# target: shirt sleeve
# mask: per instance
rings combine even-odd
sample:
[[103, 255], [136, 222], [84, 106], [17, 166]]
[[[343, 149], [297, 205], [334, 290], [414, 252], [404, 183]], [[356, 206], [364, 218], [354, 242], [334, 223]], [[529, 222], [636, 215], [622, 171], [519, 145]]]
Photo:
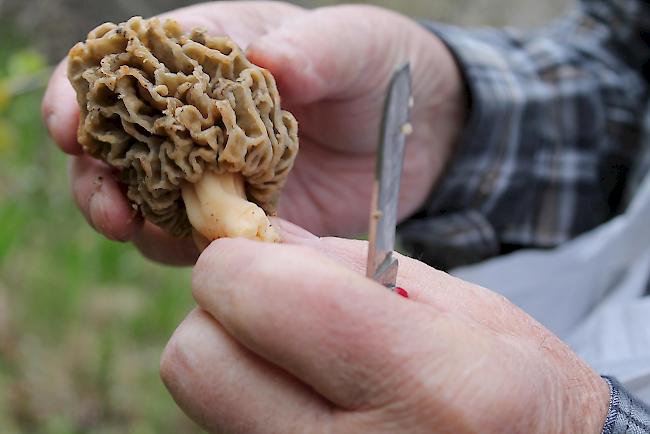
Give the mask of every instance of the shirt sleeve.
[[608, 412], [602, 434], [650, 434], [650, 408], [630, 395], [614, 378], [604, 377], [610, 387], [611, 398]]
[[424, 23], [444, 41], [455, 56], [466, 81], [471, 102], [469, 119], [462, 139], [425, 208], [399, 228], [401, 242], [412, 254], [439, 268], [448, 268], [478, 261], [522, 247], [551, 248], [609, 219], [621, 209], [628, 174], [640, 147], [644, 103], [648, 96], [648, 77], [650, 73], [650, 2], [646, 0], [585, 0], [567, 17], [541, 30], [527, 32], [511, 29], [467, 29], [432, 23]]

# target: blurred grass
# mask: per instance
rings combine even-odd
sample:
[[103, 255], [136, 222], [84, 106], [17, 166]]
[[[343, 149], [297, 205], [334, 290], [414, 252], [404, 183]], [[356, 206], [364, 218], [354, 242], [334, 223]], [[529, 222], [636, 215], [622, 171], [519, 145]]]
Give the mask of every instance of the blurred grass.
[[200, 431], [177, 409], [158, 377], [159, 356], [170, 334], [192, 306], [188, 270], [164, 268], [145, 261], [131, 246], [110, 242], [96, 235], [83, 220], [70, 197], [66, 174], [66, 157], [48, 140], [40, 118], [40, 103], [47, 66], [41, 54], [29, 48], [27, 41], [18, 40], [9, 25], [0, 29], [0, 432], [4, 434], [21, 433], [49, 434], [80, 433], [188, 433]]

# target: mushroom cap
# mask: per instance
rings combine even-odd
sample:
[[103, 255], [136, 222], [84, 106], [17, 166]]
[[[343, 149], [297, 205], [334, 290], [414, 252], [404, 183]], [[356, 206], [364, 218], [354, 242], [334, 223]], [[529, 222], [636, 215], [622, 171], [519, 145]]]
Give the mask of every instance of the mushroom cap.
[[185, 35], [177, 22], [168, 20], [163, 24], [157, 19], [135, 17], [122, 24], [105, 23], [90, 32], [86, 41], [77, 44], [69, 51], [68, 76], [76, 92], [80, 110], [78, 140], [86, 152], [118, 169], [120, 181], [128, 185], [127, 196], [146, 218], [175, 236], [189, 236], [191, 228], [180, 191], [183, 182], [196, 183], [206, 170], [239, 173], [245, 178], [247, 198], [262, 207], [267, 214], [275, 214], [275, 205], [298, 150], [297, 122], [291, 113], [280, 109], [280, 98], [274, 79], [270, 72], [251, 63], [229, 37], [209, 37], [205, 30], [195, 29]]

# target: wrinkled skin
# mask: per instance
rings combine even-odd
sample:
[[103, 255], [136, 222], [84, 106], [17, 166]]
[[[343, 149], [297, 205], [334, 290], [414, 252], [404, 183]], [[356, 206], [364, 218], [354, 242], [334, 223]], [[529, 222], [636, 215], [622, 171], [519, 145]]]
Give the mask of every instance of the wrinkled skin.
[[[413, 121], [414, 133], [409, 140], [402, 187], [400, 218], [408, 217], [422, 205], [450, 152], [464, 118], [464, 89], [453, 58], [441, 41], [416, 23], [390, 11], [366, 6], [343, 6], [307, 11], [285, 3], [224, 2], [194, 6], [163, 15], [177, 20], [187, 29], [201, 25], [212, 35], [227, 34], [246, 50], [251, 61], [270, 70], [277, 79], [283, 106], [296, 115], [299, 122], [301, 150], [281, 199], [279, 215], [318, 234], [345, 235], [360, 233], [366, 229], [378, 129], [386, 86], [395, 67], [408, 60], [412, 66], [415, 102]], [[64, 151], [73, 155], [70, 172], [73, 192], [80, 208], [91, 225], [102, 234], [114, 240], [131, 241], [152, 259], [173, 264], [192, 264], [198, 255], [190, 240], [175, 240], [134, 215], [108, 167], [85, 156], [76, 140], [78, 108], [62, 62], [53, 76], [43, 103], [43, 114], [53, 138]]]
[[[366, 243], [330, 238], [318, 238], [286, 222], [277, 221], [285, 244], [274, 245], [242, 240], [217, 240], [202, 254], [194, 270], [193, 289], [198, 306], [179, 327], [162, 355], [161, 376], [176, 401], [192, 418], [213, 433], [410, 433], [547, 433], [598, 434], [601, 430], [610, 395], [605, 382], [551, 333], [501, 297], [485, 289], [458, 280], [414, 260], [401, 258], [399, 284], [410, 292], [410, 299], [403, 299], [364, 278]], [[343, 6], [307, 11], [282, 3], [225, 2], [199, 5], [168, 14], [189, 28], [199, 25], [215, 34], [226, 33], [247, 49], [250, 59], [275, 74], [285, 105], [300, 121], [301, 151], [280, 205], [280, 215], [318, 234], [351, 234], [365, 229], [378, 128], [385, 87], [395, 65], [409, 59], [412, 64], [415, 100], [412, 135], [409, 140], [402, 189], [400, 217], [407, 217], [422, 205], [445, 164], [462, 127], [466, 109], [463, 82], [451, 55], [437, 38], [410, 20], [388, 11], [364, 6]], [[146, 256], [164, 263], [191, 264], [199, 256], [191, 241], [174, 239], [135, 216], [109, 168], [83, 154], [75, 139], [78, 110], [62, 64], [53, 76], [43, 104], [43, 113], [55, 142], [72, 157], [70, 171], [73, 193], [82, 212], [94, 228], [111, 239], [133, 242]]]
[[609, 402], [608, 385], [557, 338], [502, 297], [483, 288], [468, 284], [409, 258], [401, 257], [398, 284], [411, 292], [407, 300], [362, 277], [366, 247], [365, 242], [315, 237], [285, 223], [278, 225], [289, 245], [254, 244], [244, 239], [215, 241], [201, 256], [193, 273], [193, 293], [198, 306], [177, 329], [162, 357], [162, 378], [179, 405], [196, 421], [211, 432], [252, 434], [379, 433], [434, 434], [445, 433], [600, 434]]

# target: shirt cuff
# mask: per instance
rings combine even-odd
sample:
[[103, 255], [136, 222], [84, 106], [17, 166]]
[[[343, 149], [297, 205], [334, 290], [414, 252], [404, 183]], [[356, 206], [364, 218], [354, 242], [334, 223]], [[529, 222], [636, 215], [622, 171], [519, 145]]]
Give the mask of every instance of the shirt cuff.
[[517, 139], [524, 96], [521, 91], [521, 86], [514, 73], [511, 59], [505, 57], [498, 42], [494, 41], [489, 31], [475, 30], [471, 31], [447, 25], [429, 23], [425, 25], [445, 43], [457, 60], [469, 91], [470, 109], [469, 119], [446, 172], [441, 178], [432, 198], [429, 211], [446, 212], [470, 208], [486, 210], [490, 208], [489, 199], [500, 187], [494, 184], [502, 175], [503, 170], [515, 170], [502, 167], [508, 154]]
[[[447, 166], [421, 214], [403, 223], [399, 228], [400, 241], [404, 247], [439, 268], [447, 269], [493, 257], [501, 253], [501, 241], [489, 218], [491, 209], [504, 207], [497, 199], [506, 189], [517, 189], [512, 184], [504, 185], [504, 179], [517, 168], [508, 164], [516, 146], [520, 122], [517, 107], [523, 105], [523, 96], [518, 92], [517, 81], [498, 41], [492, 40], [488, 31], [483, 35], [481, 30], [470, 30], [437, 23], [422, 23], [426, 28], [434, 32], [447, 46], [455, 57], [468, 89], [470, 108], [468, 120], [461, 137]], [[513, 210], [500, 210], [514, 215], [521, 203], [506, 202], [504, 206]]]
[[607, 382], [610, 388], [611, 398], [608, 412], [603, 429], [602, 434], [650, 434], [650, 408], [627, 392], [615, 378], [607, 377], [603, 377]]

